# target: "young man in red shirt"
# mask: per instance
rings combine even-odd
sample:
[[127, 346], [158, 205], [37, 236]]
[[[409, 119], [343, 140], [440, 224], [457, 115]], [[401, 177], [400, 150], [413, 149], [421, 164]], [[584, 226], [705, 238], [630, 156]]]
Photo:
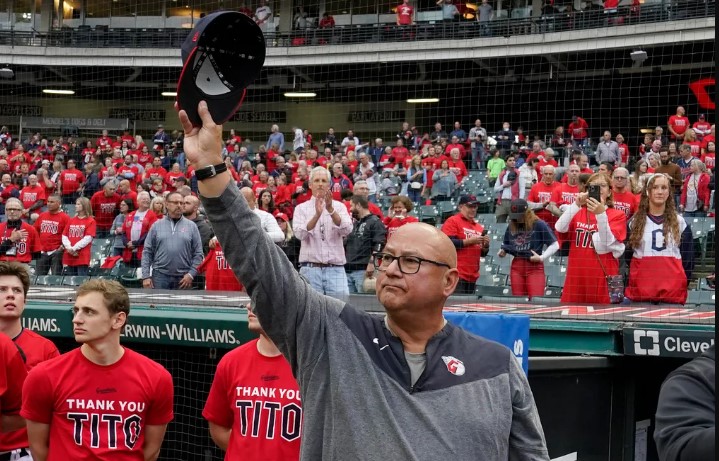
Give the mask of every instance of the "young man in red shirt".
[[0, 334], [0, 432], [7, 432], [23, 428], [25, 423], [22, 417], [18, 414], [21, 406], [21, 402], [22, 386], [27, 374], [26, 368], [20, 352], [12, 340], [5, 335]]
[[487, 235], [482, 235], [484, 226], [474, 221], [476, 216], [479, 203], [474, 195], [463, 195], [459, 200], [458, 208], [459, 212], [445, 221], [442, 226], [442, 232], [448, 236], [454, 245], [457, 253], [457, 267], [459, 274], [459, 281], [455, 290], [454, 294], [474, 294], [476, 282], [479, 277], [480, 256], [488, 254], [490, 240]]
[[96, 223], [96, 238], [104, 238], [108, 237], [115, 217], [118, 213], [121, 200], [120, 196], [116, 192], [116, 187], [114, 183], [109, 182], [104, 185], [103, 190], [97, 192], [92, 196], [90, 201], [92, 210]]
[[63, 461], [75, 459], [96, 459], [122, 461], [140, 460], [154, 461], [158, 458], [167, 425], [173, 418], [173, 378], [163, 366], [121, 345], [120, 337], [130, 311], [130, 301], [127, 291], [118, 282], [105, 280], [90, 280], [79, 287], [73, 310], [74, 339], [82, 346], [53, 360], [39, 364], [30, 373], [24, 384], [21, 416], [26, 418], [29, 442], [34, 461]]
[[581, 172], [579, 165], [571, 164], [568, 168], [565, 176], [560, 186], [555, 189], [551, 199], [552, 204], [557, 207], [563, 212], [565, 208], [574, 202], [579, 192], [579, 176]]
[[[25, 308], [26, 299], [30, 284], [28, 272], [23, 265], [15, 262], [0, 262], [0, 333], [12, 339], [16, 346], [22, 353], [25, 366], [28, 371], [43, 361], [51, 359], [60, 355], [56, 346], [49, 340], [30, 330], [23, 327], [21, 319]], [[31, 461], [32, 459], [28, 453], [29, 444], [26, 430], [24, 426], [16, 431], [0, 433], [0, 459], [10, 459], [20, 461]]]
[[682, 140], [686, 131], [690, 126], [689, 119], [685, 115], [685, 110], [682, 106], [678, 106], [676, 110], [676, 114], [669, 117], [668, 122], [668, 129], [670, 132], [670, 140]]
[[[248, 329], [260, 335], [258, 339], [249, 342], [229, 352], [220, 360], [202, 415], [209, 423], [210, 434], [214, 442], [226, 452], [224, 459], [228, 461], [240, 459], [272, 461], [290, 461], [299, 459], [302, 419], [302, 409], [298, 386], [289, 364], [277, 347], [266, 335], [256, 316], [248, 305]], [[266, 376], [272, 376], [273, 380], [267, 380]]]
[[60, 173], [59, 178], [59, 186], [64, 204], [73, 204], [78, 195], [78, 192], [80, 188], [85, 181], [85, 176], [81, 171], [75, 168], [75, 161], [71, 159], [68, 159], [67, 164], [67, 168]]
[[413, 7], [409, 4], [409, 0], [403, 0], [403, 3], [396, 8], [396, 17], [397, 15], [396, 24], [399, 26], [403, 26], [412, 25], [414, 22], [414, 11]]
[[34, 226], [39, 235], [41, 246], [41, 252], [36, 264], [36, 275], [47, 275], [51, 270], [53, 275], [60, 275], [62, 272], [62, 262], [63, 252], [62, 235], [70, 219], [68, 215], [61, 210], [61, 197], [58, 195], [51, 195], [47, 201], [47, 211], [42, 213], [35, 222]]
[[570, 135], [573, 147], [579, 149], [585, 146], [588, 142], [588, 133], [587, 131], [589, 127], [586, 121], [581, 117], [575, 115], [572, 117], [572, 121], [569, 125], [567, 130]]

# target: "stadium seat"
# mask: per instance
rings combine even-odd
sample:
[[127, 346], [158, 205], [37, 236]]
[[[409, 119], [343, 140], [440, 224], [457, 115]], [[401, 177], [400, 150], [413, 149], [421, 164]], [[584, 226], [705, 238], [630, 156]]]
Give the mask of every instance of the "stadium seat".
[[689, 290], [686, 305], [715, 305], [715, 291], [703, 290]]
[[698, 242], [700, 248], [701, 262], [703, 263], [706, 258], [707, 248], [711, 235], [715, 233], [715, 218], [711, 217], [690, 217], [687, 221], [693, 233], [694, 240]]
[[547, 264], [549, 265], [545, 265], [545, 275], [547, 279], [547, 287], [556, 287], [560, 288], [564, 286], [565, 281], [566, 277], [566, 266], [554, 265]]
[[506, 223], [498, 223], [488, 223], [487, 226], [490, 234], [493, 240], [497, 240], [501, 242], [503, 241], [504, 237], [508, 224]]
[[64, 277], [61, 275], [41, 275], [36, 278], [35, 284], [39, 286], [60, 286], [62, 283]]
[[546, 287], [545, 289], [543, 298], [550, 298], [554, 300], [555, 301], [561, 297], [562, 288], [560, 287]]
[[442, 222], [454, 215], [457, 212], [456, 207], [452, 202], [440, 202], [437, 206], [439, 211]]
[[440, 220], [440, 216], [438, 207], [433, 205], [423, 205], [419, 207], [420, 221], [426, 223], [434, 225]]
[[483, 273], [479, 278], [476, 283], [476, 287], [485, 287], [489, 286], [496, 287], [506, 287], [507, 283], [507, 276], [503, 274], [489, 273]]
[[488, 297], [511, 297], [512, 295], [511, 288], [507, 286], [492, 286], [480, 285], [482, 286], [477, 286], [475, 292], [478, 297], [484, 300]]
[[75, 216], [75, 205], [73, 204], [66, 204], [62, 205], [62, 208], [68, 216], [73, 217]]
[[62, 285], [67, 286], [75, 286], [73, 287], [79, 286], [83, 283], [89, 280], [91, 278], [88, 276], [65, 276], [62, 281]]
[[511, 290], [509, 290], [509, 294], [506, 296], [482, 296], [481, 298], [483, 302], [492, 303], [505, 304], [509, 303], [514, 304], [527, 304], [531, 301], [527, 297], [511, 296]]

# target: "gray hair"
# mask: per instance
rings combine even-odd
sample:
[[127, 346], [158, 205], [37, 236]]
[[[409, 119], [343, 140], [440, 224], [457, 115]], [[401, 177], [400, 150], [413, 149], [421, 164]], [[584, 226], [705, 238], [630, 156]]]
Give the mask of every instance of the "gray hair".
[[330, 171], [326, 169], [327, 168], [321, 166], [317, 166], [312, 169], [309, 174], [309, 182], [312, 182], [314, 176], [319, 173], [322, 172], [326, 174], [329, 181], [331, 177]]

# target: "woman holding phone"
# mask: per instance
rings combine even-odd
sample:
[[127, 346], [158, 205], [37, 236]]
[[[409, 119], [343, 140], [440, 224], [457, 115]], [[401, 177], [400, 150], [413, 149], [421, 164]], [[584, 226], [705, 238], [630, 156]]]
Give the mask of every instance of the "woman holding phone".
[[510, 278], [513, 296], [526, 296], [530, 298], [544, 295], [546, 280], [543, 263], [560, 248], [552, 229], [532, 211], [525, 200], [521, 199], [512, 200], [510, 207], [509, 224], [505, 232], [502, 246], [498, 253], [499, 258], [511, 254], [514, 258], [511, 264]]
[[570, 246], [566, 280], [560, 302], [609, 304], [610, 300], [606, 276], [619, 275], [619, 258], [623, 255], [625, 247], [623, 242], [626, 238], [626, 217], [624, 213], [613, 208], [611, 182], [608, 174], [596, 173], [589, 177], [587, 191], [579, 193], [574, 203], [569, 206], [556, 223], [555, 228], [560, 233], [569, 232]]

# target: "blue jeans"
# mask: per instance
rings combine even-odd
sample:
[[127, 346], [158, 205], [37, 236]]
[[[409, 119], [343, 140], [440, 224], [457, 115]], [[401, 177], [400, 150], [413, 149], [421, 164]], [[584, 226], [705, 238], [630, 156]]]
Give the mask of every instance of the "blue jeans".
[[314, 289], [321, 293], [338, 299], [343, 301], [347, 300], [349, 295], [347, 277], [343, 266], [322, 267], [316, 267], [300, 266], [300, 274], [303, 275]]
[[87, 276], [89, 272], [89, 266], [82, 265], [80, 266], [65, 266], [64, 271], [64, 276]]
[[160, 273], [155, 270], [152, 274], [151, 278], [155, 289], [179, 289], [179, 283], [183, 276], [173, 276]]
[[366, 270], [359, 270], [357, 271], [351, 271], [346, 273], [348, 283], [349, 293], [365, 293], [363, 286]]

